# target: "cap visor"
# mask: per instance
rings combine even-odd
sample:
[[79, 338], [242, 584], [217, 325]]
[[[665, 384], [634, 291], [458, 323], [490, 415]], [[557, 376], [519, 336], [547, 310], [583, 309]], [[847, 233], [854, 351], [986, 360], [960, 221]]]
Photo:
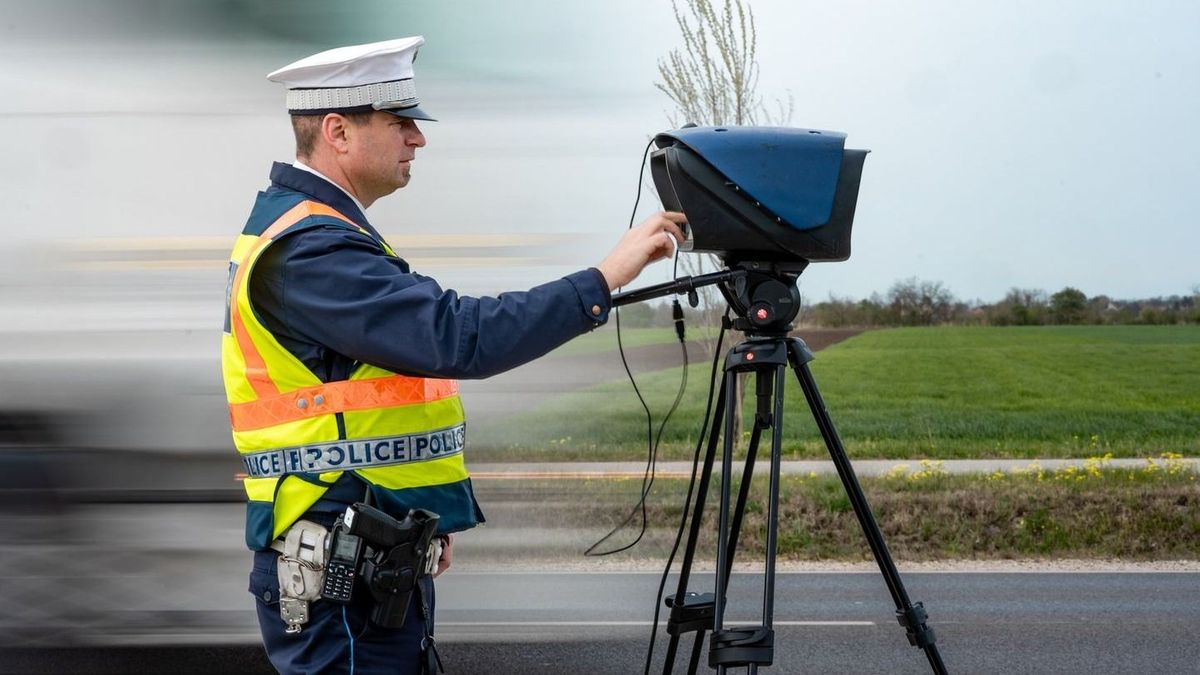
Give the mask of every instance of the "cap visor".
[[429, 121], [438, 121], [424, 111], [418, 106], [413, 106], [408, 108], [398, 109], [382, 109], [381, 111], [391, 114], [398, 117]]

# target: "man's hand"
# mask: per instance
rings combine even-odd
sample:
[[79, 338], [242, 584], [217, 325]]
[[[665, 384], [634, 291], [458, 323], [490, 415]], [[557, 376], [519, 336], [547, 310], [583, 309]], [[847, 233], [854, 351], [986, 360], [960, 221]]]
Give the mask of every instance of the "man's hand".
[[452, 550], [453, 534], [447, 534], [445, 538], [433, 577], [437, 577], [450, 567], [452, 556]]
[[627, 231], [612, 252], [597, 266], [607, 282], [610, 291], [627, 284], [635, 279], [645, 266], [660, 259], [669, 257], [673, 254], [675, 243], [684, 241], [684, 235], [679, 226], [687, 222], [684, 214], [676, 212], [660, 212], [651, 216], [639, 225]]

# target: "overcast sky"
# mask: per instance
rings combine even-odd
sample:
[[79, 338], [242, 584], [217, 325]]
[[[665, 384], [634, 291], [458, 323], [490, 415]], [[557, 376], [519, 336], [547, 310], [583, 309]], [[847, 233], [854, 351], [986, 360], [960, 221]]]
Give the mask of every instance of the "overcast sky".
[[[47, 237], [229, 236], [238, 230], [272, 160], [290, 157], [290, 135], [278, 86], [264, 80], [265, 72], [329, 46], [421, 33], [429, 39], [417, 62], [417, 92], [441, 121], [424, 126], [430, 145], [418, 155], [411, 186], [374, 206], [368, 214], [384, 233], [506, 233], [550, 243], [517, 267], [448, 266], [434, 270], [445, 284], [474, 292], [493, 292], [532, 284], [597, 262], [627, 224], [644, 143], [668, 125], [669, 101], [654, 88], [657, 61], [680, 44], [668, 0], [589, 2], [315, 2], [50, 2], [37, 9], [6, 2], [0, 83], [9, 92], [0, 180], [9, 211], [8, 239]], [[831, 293], [860, 298], [909, 276], [942, 281], [962, 299], [998, 300], [1010, 287], [1080, 290], [1123, 298], [1187, 293], [1200, 282], [1200, 236], [1194, 203], [1200, 176], [1200, 3], [1088, 1], [901, 2], [757, 0], [760, 90], [765, 99], [794, 98], [793, 126], [844, 131], [851, 147], [869, 148], [849, 262], [812, 266], [801, 286], [813, 301]], [[641, 281], [665, 279], [666, 265]], [[657, 208], [651, 194], [639, 212]]]

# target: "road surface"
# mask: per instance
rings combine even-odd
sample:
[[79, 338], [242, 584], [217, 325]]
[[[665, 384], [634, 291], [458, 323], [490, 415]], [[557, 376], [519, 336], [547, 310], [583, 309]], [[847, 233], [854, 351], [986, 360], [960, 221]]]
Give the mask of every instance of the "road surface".
[[[903, 577], [912, 599], [924, 601], [950, 673], [1044, 673], [1094, 675], [1110, 673], [1200, 673], [1200, 573], [1055, 573], [907, 573]], [[438, 585], [438, 635], [449, 674], [524, 675], [575, 673], [609, 674], [641, 672], [658, 578], [654, 573], [502, 573], [481, 571], [449, 574]], [[787, 573], [779, 575], [776, 596], [776, 664], [767, 673], [929, 673], [923, 654], [908, 645], [902, 628], [892, 619], [892, 605], [880, 575], [872, 573]], [[0, 654], [0, 672], [76, 672], [271, 673], [254, 641], [248, 594], [226, 616], [226, 628], [242, 634], [223, 645], [173, 647], [167, 643], [146, 647], [8, 650]], [[751, 620], [756, 613], [758, 575], [735, 574], [730, 613], [734, 620]], [[709, 575], [695, 576], [695, 590], [711, 584]], [[657, 658], [663, 654], [661, 629]]]

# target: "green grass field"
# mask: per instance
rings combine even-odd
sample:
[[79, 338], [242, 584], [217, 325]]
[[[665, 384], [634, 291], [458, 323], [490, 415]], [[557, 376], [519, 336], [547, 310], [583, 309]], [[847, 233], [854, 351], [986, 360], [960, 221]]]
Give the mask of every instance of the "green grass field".
[[[1116, 457], [1151, 456], [1166, 452], [1200, 455], [1200, 326], [1089, 326], [1085, 327], [944, 327], [870, 331], [818, 353], [812, 368], [827, 405], [852, 456], [862, 458], [1082, 457], [1110, 452]], [[611, 460], [645, 458], [646, 420], [627, 380], [565, 395], [501, 423], [476, 427], [472, 449], [475, 460]], [[709, 364], [690, 367], [688, 392], [664, 432], [660, 458], [690, 458], [702, 419]], [[794, 377], [789, 376], [784, 441], [786, 459], [815, 458], [826, 454]], [[639, 383], [658, 421], [673, 399], [680, 377], [679, 368], [639, 376]]]

